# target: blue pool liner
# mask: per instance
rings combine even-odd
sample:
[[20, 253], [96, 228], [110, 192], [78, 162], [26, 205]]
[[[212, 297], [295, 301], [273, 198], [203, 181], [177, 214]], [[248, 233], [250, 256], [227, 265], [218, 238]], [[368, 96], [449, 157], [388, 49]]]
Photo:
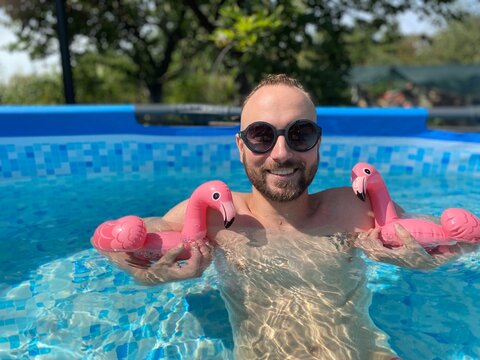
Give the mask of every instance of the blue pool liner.
[[[238, 129], [238, 125], [228, 126], [147, 126], [140, 123], [136, 116], [136, 106], [131, 104], [124, 105], [73, 105], [51, 106], [0, 106], [0, 137], [64, 136], [79, 135], [124, 134], [157, 135], [221, 135], [234, 134]], [[480, 142], [480, 134], [462, 134], [450, 132], [431, 131], [427, 127], [428, 110], [423, 108], [364, 108], [342, 107], [317, 107], [317, 118], [325, 136], [412, 136], [450, 140], [474, 142]]]

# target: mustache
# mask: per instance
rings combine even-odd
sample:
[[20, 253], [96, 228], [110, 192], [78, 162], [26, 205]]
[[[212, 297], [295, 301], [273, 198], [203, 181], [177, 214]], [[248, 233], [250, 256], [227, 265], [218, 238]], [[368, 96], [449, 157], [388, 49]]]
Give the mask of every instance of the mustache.
[[296, 161], [288, 160], [282, 163], [275, 163], [271, 165], [268, 166], [264, 165], [261, 166], [262, 170], [275, 170], [287, 168], [295, 168], [300, 170], [304, 170], [307, 168], [306, 167], [305, 163]]

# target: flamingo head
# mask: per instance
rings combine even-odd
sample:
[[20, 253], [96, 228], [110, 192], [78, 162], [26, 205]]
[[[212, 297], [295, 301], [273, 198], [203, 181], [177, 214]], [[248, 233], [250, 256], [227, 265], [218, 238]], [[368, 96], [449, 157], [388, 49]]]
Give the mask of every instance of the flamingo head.
[[369, 184], [372, 184], [382, 180], [381, 176], [377, 170], [371, 165], [367, 163], [360, 162], [355, 165], [352, 169], [351, 178], [352, 188], [355, 193], [362, 201], [366, 200], [367, 191]]
[[209, 207], [216, 210], [222, 214], [225, 228], [230, 227], [234, 221], [236, 213], [235, 207], [234, 207], [232, 194], [228, 186], [223, 182], [218, 180], [214, 180], [203, 184], [197, 190], [202, 199], [206, 204]]

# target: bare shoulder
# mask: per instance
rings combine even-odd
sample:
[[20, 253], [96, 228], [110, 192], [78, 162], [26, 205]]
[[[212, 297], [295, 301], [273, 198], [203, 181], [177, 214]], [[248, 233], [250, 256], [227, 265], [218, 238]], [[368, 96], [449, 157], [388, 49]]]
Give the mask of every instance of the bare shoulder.
[[350, 187], [335, 187], [317, 193], [312, 195], [318, 205], [318, 215], [345, 231], [351, 232], [356, 231], [364, 231], [373, 227], [373, 215], [371, 209], [370, 202], [360, 200], [354, 193]]
[[145, 223], [148, 232], [165, 231], [179, 231], [182, 229], [188, 200], [186, 200], [181, 202], [172, 208], [165, 214], [163, 216], [153, 217], [144, 218]]
[[163, 219], [169, 222], [176, 222], [183, 223], [183, 221], [188, 203], [188, 199], [181, 202], [169, 210], [163, 217]]
[[251, 193], [249, 193], [232, 192], [233, 199], [235, 208], [237, 212], [243, 212], [248, 209], [247, 203], [247, 199], [250, 194]]
[[362, 206], [361, 204], [365, 203], [358, 198], [353, 191], [351, 187], [344, 186], [342, 187], [335, 187], [324, 190], [313, 195], [320, 197], [325, 200], [330, 199], [334, 199], [348, 201], [353, 206]]

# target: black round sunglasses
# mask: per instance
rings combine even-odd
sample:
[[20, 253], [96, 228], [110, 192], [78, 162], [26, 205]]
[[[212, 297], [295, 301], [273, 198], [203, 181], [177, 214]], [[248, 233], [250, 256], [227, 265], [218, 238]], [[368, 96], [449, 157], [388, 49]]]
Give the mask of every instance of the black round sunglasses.
[[310, 150], [317, 144], [322, 132], [322, 128], [312, 121], [306, 119], [302, 119], [291, 122], [285, 129], [276, 129], [272, 124], [261, 121], [252, 123], [245, 129], [237, 134], [243, 140], [248, 149], [255, 153], [260, 154], [270, 151], [275, 145], [279, 136], [283, 135], [289, 148], [298, 152], [305, 152]]

